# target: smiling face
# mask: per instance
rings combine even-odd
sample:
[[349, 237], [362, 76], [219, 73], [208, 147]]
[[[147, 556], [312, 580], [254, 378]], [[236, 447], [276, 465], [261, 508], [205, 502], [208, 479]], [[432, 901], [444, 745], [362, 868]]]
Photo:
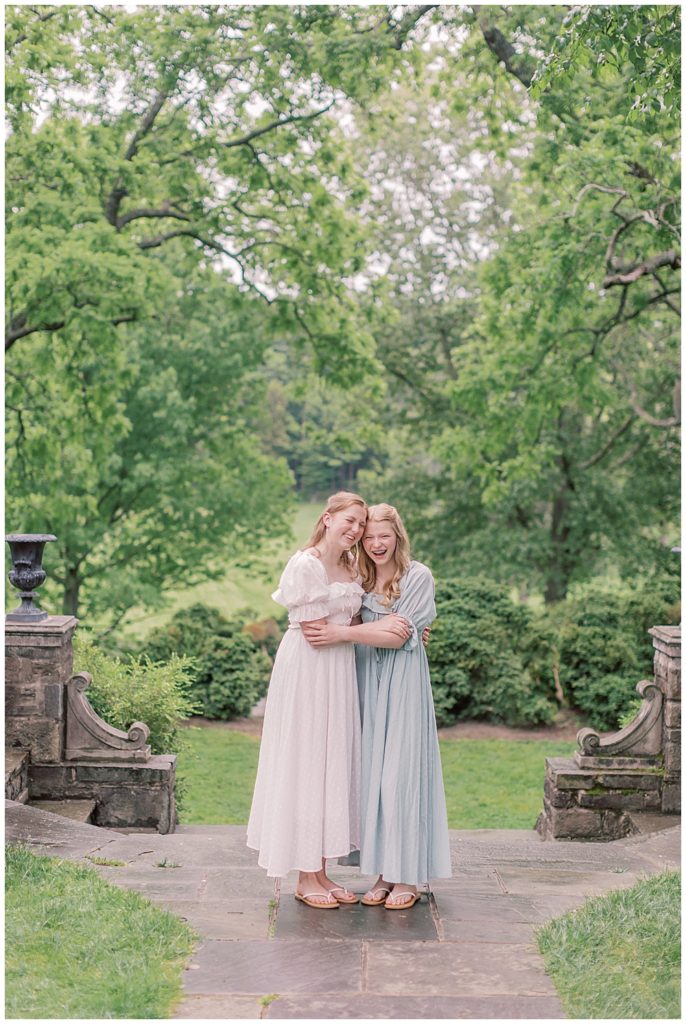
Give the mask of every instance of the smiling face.
[[390, 521], [385, 519], [381, 520], [370, 519], [365, 528], [362, 542], [365, 552], [378, 569], [393, 562], [398, 540], [396, 533]]
[[343, 550], [349, 550], [360, 540], [364, 532], [367, 516], [366, 510], [359, 505], [353, 504], [334, 513], [325, 513], [323, 520], [327, 530], [327, 538], [332, 545]]

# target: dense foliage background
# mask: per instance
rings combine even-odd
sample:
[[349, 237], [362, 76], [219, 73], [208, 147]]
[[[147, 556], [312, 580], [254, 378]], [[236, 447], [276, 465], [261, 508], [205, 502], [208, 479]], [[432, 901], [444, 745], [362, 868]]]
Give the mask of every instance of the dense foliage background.
[[[230, 564], [252, 565], [262, 545], [287, 535], [295, 504], [347, 486], [400, 507], [416, 553], [445, 584], [454, 622], [501, 587], [488, 613], [502, 631], [564, 602], [565, 636], [527, 651], [504, 643], [476, 704], [463, 697], [464, 679], [443, 678], [437, 700], [448, 714], [489, 714], [506, 697], [509, 717], [543, 721], [551, 709], [550, 672], [539, 686], [535, 658], [554, 648], [560, 684], [584, 707], [614, 716], [617, 674], [639, 671], [637, 649], [584, 675], [589, 641], [576, 588], [596, 579], [618, 589], [668, 588], [665, 608], [676, 602], [676, 583], [663, 573], [678, 524], [678, 447], [680, 14], [678, 6], [145, 6], [15, 5], [6, 7], [7, 165], [7, 519], [10, 530], [53, 532], [45, 599], [116, 639], [136, 611], [159, 609], [169, 591], [224, 577]], [[234, 629], [217, 658], [251, 660]], [[603, 607], [616, 626], [623, 615], [609, 599]], [[653, 623], [638, 616], [635, 634]]]

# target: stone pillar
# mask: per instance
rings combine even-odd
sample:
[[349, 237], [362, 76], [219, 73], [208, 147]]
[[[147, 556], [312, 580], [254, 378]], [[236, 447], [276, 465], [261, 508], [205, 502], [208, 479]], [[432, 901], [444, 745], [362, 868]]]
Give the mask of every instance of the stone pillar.
[[65, 688], [72, 674], [72, 637], [78, 621], [74, 616], [50, 616], [40, 622], [26, 625], [10, 621], [6, 623], [6, 747], [19, 747], [31, 752], [32, 761], [48, 764], [60, 763], [64, 755], [65, 741], [64, 713], [65, 703]]
[[658, 626], [650, 630], [655, 650], [655, 679], [641, 681], [636, 687], [643, 700], [635, 719], [616, 733], [602, 734], [588, 728], [581, 729], [576, 737], [580, 748], [573, 758], [547, 758], [543, 808], [535, 827], [544, 838], [591, 839], [614, 840], [637, 830], [631, 815], [643, 811], [680, 813], [680, 627]]
[[679, 813], [681, 805], [681, 731], [680, 727], [681, 697], [681, 679], [680, 675], [681, 659], [680, 628], [675, 626], [658, 627], [649, 630], [652, 636], [655, 650], [654, 665], [655, 681], [662, 692], [664, 700], [662, 730], [662, 749], [664, 761], [664, 774], [661, 805], [664, 813]]

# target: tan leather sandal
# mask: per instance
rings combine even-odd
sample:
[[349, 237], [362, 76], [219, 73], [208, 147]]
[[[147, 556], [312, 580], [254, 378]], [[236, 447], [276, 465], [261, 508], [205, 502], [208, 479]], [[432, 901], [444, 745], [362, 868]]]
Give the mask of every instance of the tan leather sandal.
[[390, 895], [391, 891], [389, 888], [382, 886], [375, 886], [366, 893], [361, 899], [362, 904], [369, 906], [376, 906], [384, 904], [387, 896], [381, 896], [380, 898], [376, 898], [375, 894], [380, 893], [385, 893]]
[[[392, 910], [400, 910], [410, 908], [422, 898], [419, 892], [413, 893], [409, 891], [404, 891], [397, 894], [390, 894], [384, 903], [385, 909]], [[396, 902], [400, 900], [405, 900], [402, 902]]]
[[[296, 900], [300, 901], [313, 908], [318, 909], [334, 909], [340, 907], [340, 903], [336, 899], [330, 891], [326, 896], [320, 891], [307, 894], [301, 894], [296, 891], [294, 894]], [[316, 897], [318, 901], [314, 902], [313, 897]]]
[[335, 897], [341, 905], [350, 905], [357, 904], [359, 900], [358, 896], [354, 893], [341, 886], [337, 886], [328, 890], [332, 894], [339, 893], [343, 894]]

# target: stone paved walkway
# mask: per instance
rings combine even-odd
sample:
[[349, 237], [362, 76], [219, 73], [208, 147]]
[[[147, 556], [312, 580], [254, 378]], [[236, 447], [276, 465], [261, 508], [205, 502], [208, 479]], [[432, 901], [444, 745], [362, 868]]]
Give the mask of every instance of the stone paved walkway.
[[[433, 891], [408, 912], [358, 906], [325, 912], [310, 910], [293, 899], [295, 872], [277, 888], [256, 865], [256, 854], [246, 848], [242, 826], [184, 826], [174, 834], [122, 833], [60, 819], [44, 811], [8, 802], [6, 840], [29, 843], [40, 853], [77, 860], [91, 854], [127, 862], [125, 867], [95, 867], [110, 882], [134, 889], [187, 920], [200, 935], [199, 944], [184, 973], [184, 995], [174, 1014], [179, 1019], [387, 1018], [514, 1019], [564, 1018], [564, 1013], [536, 947], [535, 931], [543, 922], [581, 905], [588, 896], [630, 886], [639, 878], [680, 865], [678, 818], [650, 822], [661, 830], [608, 844], [542, 842], [533, 831], [489, 830], [451, 832], [455, 876], [433, 884]], [[373, 881], [350, 868], [330, 869], [330, 874], [360, 893]]]

